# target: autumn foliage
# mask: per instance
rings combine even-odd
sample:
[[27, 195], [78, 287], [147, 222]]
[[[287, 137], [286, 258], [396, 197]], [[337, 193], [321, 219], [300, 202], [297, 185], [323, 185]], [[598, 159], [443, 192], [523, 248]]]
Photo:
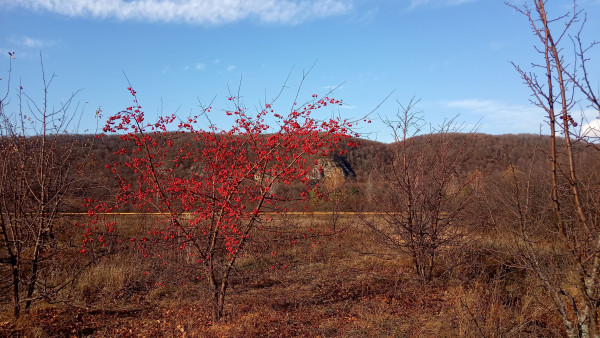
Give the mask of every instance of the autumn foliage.
[[[316, 157], [326, 156], [337, 150], [338, 144], [351, 136], [352, 122], [336, 118], [320, 121], [313, 117], [314, 111], [331, 106], [340, 106], [342, 102], [333, 98], [313, 95], [311, 101], [285, 114], [276, 113], [272, 103], [264, 105], [264, 109], [252, 114], [234, 96], [227, 99], [233, 107], [224, 114], [236, 117], [232, 128], [224, 129], [210, 123], [206, 129], [199, 127], [198, 120], [213, 113], [211, 107], [205, 108], [200, 116], [192, 116], [181, 122], [175, 115], [161, 117], [155, 122], [146, 121], [135, 91], [129, 88], [134, 105], [108, 118], [104, 133], [116, 133], [130, 145], [115, 152], [119, 159], [105, 166], [114, 174], [119, 186], [114, 203], [97, 203], [89, 201], [92, 220], [86, 230], [81, 251], [85, 252], [92, 243], [106, 246], [109, 238], [124, 239], [116, 235], [118, 224], [106, 221], [104, 214], [118, 211], [127, 205], [142, 212], [155, 212], [161, 215], [143, 238], [129, 238], [144, 256], [160, 258], [166, 266], [171, 263], [165, 258], [164, 249], [185, 253], [188, 277], [207, 280], [214, 293], [214, 320], [221, 319], [229, 274], [253, 231], [260, 231], [265, 209], [276, 213], [285, 210], [280, 204], [285, 198], [276, 194], [276, 186], [302, 182], [308, 187], [310, 175], [317, 164]], [[128, 180], [123, 173], [134, 170], [136, 180]], [[192, 138], [180, 143], [177, 138], [183, 134], [192, 134]], [[184, 165], [193, 169], [189, 171], [176, 170]], [[266, 120], [273, 121], [274, 128], [267, 124]]]

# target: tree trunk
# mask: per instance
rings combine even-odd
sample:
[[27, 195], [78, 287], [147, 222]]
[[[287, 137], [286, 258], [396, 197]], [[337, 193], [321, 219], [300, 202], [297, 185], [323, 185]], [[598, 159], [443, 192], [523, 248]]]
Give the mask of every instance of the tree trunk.
[[13, 313], [15, 318], [18, 318], [20, 315], [20, 302], [19, 291], [20, 293], [19, 286], [19, 268], [17, 260], [14, 256], [10, 258], [12, 268], [12, 272], [13, 294]]
[[225, 294], [219, 289], [213, 291], [213, 306], [212, 311], [213, 323], [215, 323], [223, 319], [224, 315], [224, 310]]

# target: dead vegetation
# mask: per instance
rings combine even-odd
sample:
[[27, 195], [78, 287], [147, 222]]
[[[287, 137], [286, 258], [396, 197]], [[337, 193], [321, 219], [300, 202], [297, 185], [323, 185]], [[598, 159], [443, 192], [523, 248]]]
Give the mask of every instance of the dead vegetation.
[[[225, 320], [212, 324], [208, 284], [202, 280], [190, 280], [185, 273], [164, 265], [155, 259], [146, 259], [126, 247], [107, 255], [94, 267], [85, 271], [69, 293], [68, 301], [57, 304], [40, 304], [16, 321], [11, 320], [9, 308], [3, 309], [0, 336], [195, 336], [218, 337], [267, 336], [553, 336], [561, 334], [560, 325], [552, 314], [539, 286], [521, 270], [507, 266], [504, 258], [496, 256], [503, 244], [492, 238], [483, 237], [456, 251], [446, 253], [441, 259], [432, 282], [424, 284], [416, 278], [409, 257], [390, 259], [388, 249], [379, 245], [375, 235], [349, 215], [340, 216], [337, 233], [331, 230], [330, 215], [306, 215], [272, 220], [273, 237], [290, 240], [256, 240], [237, 267], [229, 301], [225, 309]], [[149, 219], [129, 215], [120, 217], [125, 229], [131, 231]], [[277, 231], [288, 231], [283, 237]]]

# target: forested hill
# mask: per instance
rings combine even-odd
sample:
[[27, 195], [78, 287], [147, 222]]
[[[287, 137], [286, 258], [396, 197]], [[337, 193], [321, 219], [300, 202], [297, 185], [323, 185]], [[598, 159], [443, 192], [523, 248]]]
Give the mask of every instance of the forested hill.
[[[353, 148], [344, 144], [343, 148], [348, 151], [342, 156], [337, 153], [329, 158], [318, 161], [326, 172], [320, 177], [321, 181], [332, 175], [343, 175], [343, 185], [352, 186], [355, 192], [360, 190], [367, 181], [372, 182], [383, 181], [400, 159], [404, 150], [410, 158], [420, 158], [423, 170], [427, 171], [434, 167], [442, 155], [454, 169], [452, 173], [453, 177], [460, 179], [477, 172], [486, 177], [501, 175], [511, 164], [520, 170], [525, 171], [532, 167], [547, 168], [548, 163], [546, 159], [550, 148], [550, 137], [527, 134], [512, 135], [458, 134], [437, 134], [412, 137], [404, 142], [397, 142], [388, 144], [364, 139], [353, 139], [359, 145]], [[99, 139], [83, 136], [73, 136], [80, 140], [87, 155], [82, 155], [79, 160], [87, 161], [85, 172], [89, 182], [78, 192], [76, 197], [80, 198], [91, 195], [99, 200], [109, 199], [117, 187], [116, 181], [106, 165], [119, 160], [114, 153], [128, 145], [116, 136], [106, 136]], [[576, 150], [585, 153], [582, 161], [596, 161], [597, 151], [583, 144], [576, 144]], [[194, 169], [197, 163], [190, 163], [173, 169], [176, 175], [184, 175]], [[81, 211], [79, 200], [70, 200], [68, 209], [72, 211]], [[191, 142], [190, 135], [181, 134], [175, 142]], [[300, 187], [285, 188], [286, 194], [293, 195]], [[136, 174], [132, 171], [128, 173], [132, 177], [125, 177], [126, 181], [133, 182]]]
[[[408, 152], [412, 154], [427, 155], [439, 150], [442, 145], [449, 153], [447, 157], [459, 160], [456, 174], [460, 175], [478, 170], [486, 173], [502, 171], [511, 164], [523, 169], [530, 165], [534, 156], [540, 159], [550, 152], [550, 137], [531, 134], [511, 134], [499, 135], [477, 134], [457, 134], [444, 134], [440, 145], [440, 135], [427, 135], [417, 136], [409, 139]], [[356, 173], [359, 180], [364, 179], [383, 163], [390, 163], [399, 156], [398, 152], [403, 150], [402, 141], [389, 144], [362, 139], [358, 139], [359, 147], [349, 148], [346, 157]], [[577, 148], [581, 151], [585, 151], [585, 147], [580, 143]], [[559, 146], [563, 144], [559, 140]]]

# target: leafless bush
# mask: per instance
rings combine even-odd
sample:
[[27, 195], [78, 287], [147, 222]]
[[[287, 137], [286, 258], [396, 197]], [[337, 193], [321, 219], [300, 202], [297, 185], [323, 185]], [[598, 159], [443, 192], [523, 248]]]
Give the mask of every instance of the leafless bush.
[[[550, 135], [548, 154], [549, 189], [543, 198], [535, 198], [533, 193], [534, 175], [521, 180], [513, 169], [513, 200], [509, 208], [514, 212], [517, 234], [514, 238], [514, 246], [521, 265], [536, 278], [550, 300], [569, 337], [600, 337], [598, 310], [600, 303], [600, 227], [597, 198], [599, 194], [597, 175], [585, 176], [581, 160], [585, 154], [578, 149], [577, 123], [571, 115], [574, 108], [581, 102], [587, 102], [590, 108], [599, 113], [600, 107], [592, 87], [585, 54], [596, 42], [584, 47], [581, 36], [585, 16], [574, 1], [571, 10], [556, 17], [551, 17], [547, 11], [546, 1], [536, 0], [531, 8], [526, 4], [512, 7], [527, 18], [533, 31], [539, 41], [536, 49], [540, 55], [540, 63], [532, 62], [532, 71], [527, 71], [516, 65], [516, 69], [532, 92], [532, 103], [544, 111], [549, 123]], [[574, 58], [565, 57], [565, 47], [570, 44], [574, 47]], [[550, 216], [540, 212], [539, 203], [552, 211]]]
[[[66, 204], [80, 185], [87, 179], [81, 173], [86, 161], [84, 157], [75, 162], [75, 157], [85, 154], [83, 142], [77, 137], [68, 138], [68, 134], [81, 110], [74, 102], [75, 93], [54, 109], [49, 102], [48, 92], [54, 77], [46, 78], [42, 64], [42, 78], [43, 90], [41, 103], [35, 100], [19, 85], [15, 95], [11, 95], [10, 68], [6, 93], [0, 102], [0, 186], [0, 262], [2, 266], [0, 288], [11, 291], [14, 316], [19, 316], [23, 309], [27, 311], [35, 300], [53, 298], [56, 293], [72, 282], [73, 273], [68, 279], [52, 280], [52, 261], [62, 252], [68, 249], [58, 244], [56, 231]], [[15, 104], [8, 104], [11, 98], [16, 100]]]
[[[416, 274], [423, 283], [431, 282], [439, 258], [448, 248], [458, 245], [464, 236], [464, 222], [469, 216], [468, 208], [476, 190], [472, 184], [476, 177], [464, 179], [456, 175], [464, 147], [470, 134], [459, 135], [462, 139], [462, 146], [457, 149], [450, 146], [448, 136], [453, 135], [461, 129], [451, 120], [446, 121], [427, 135], [420, 135], [425, 125], [420, 114], [413, 112], [415, 105], [418, 101], [411, 100], [406, 107], [401, 106], [396, 118], [384, 120], [395, 138], [393, 157], [389, 160], [380, 163], [378, 174], [385, 187], [373, 199], [372, 203], [381, 213], [381, 217], [371, 218], [363, 218], [363, 223], [378, 235], [381, 244], [390, 247], [394, 253], [409, 255]], [[427, 137], [425, 142], [416, 142], [423, 137]]]

